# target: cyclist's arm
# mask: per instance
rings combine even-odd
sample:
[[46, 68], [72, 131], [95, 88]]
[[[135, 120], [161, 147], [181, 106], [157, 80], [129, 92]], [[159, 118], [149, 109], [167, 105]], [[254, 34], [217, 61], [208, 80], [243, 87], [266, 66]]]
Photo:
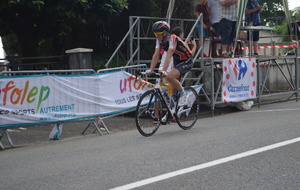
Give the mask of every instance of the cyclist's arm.
[[152, 70], [153, 71], [157, 64], [160, 57], [160, 48], [155, 48], [155, 51], [152, 57], [150, 68], [150, 70]]

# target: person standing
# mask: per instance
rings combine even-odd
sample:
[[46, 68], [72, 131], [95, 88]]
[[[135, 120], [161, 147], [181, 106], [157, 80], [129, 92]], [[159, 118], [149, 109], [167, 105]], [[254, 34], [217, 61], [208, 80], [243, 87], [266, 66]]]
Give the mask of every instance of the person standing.
[[210, 16], [209, 14], [210, 21], [212, 25], [212, 26], [211, 32], [215, 33], [210, 36], [213, 36], [218, 37], [220, 34], [220, 28], [219, 24], [220, 20], [219, 3], [219, 1], [217, 0], [207, 0], [208, 4], [208, 8], [210, 9]]
[[[260, 26], [261, 22], [260, 17], [260, 13], [263, 11], [262, 6], [260, 6], [257, 0], [248, 0], [245, 11], [245, 19], [246, 25], [251, 26]], [[252, 32], [253, 47], [253, 51], [254, 51], [253, 55], [258, 55], [258, 48], [259, 34], [259, 30], [258, 32], [257, 30]], [[249, 42], [250, 35], [249, 37], [249, 30], [247, 33], [247, 38]], [[251, 52], [250, 55], [252, 55]], [[250, 51], [252, 51], [251, 49]]]
[[232, 56], [231, 51], [231, 45], [235, 36], [236, 32], [237, 11], [238, 4], [238, 0], [220, 0], [220, 19], [221, 17], [220, 24], [221, 44], [222, 57], [226, 58], [230, 58]]
[[219, 0], [207, 0], [209, 9], [210, 9], [210, 14], [209, 16], [211, 24], [210, 33], [211, 40], [209, 48], [210, 48], [210, 56], [213, 57], [217, 57], [218, 53], [217, 52], [217, 48], [218, 44], [213, 40], [219, 40], [220, 34], [220, 19], [219, 4]]

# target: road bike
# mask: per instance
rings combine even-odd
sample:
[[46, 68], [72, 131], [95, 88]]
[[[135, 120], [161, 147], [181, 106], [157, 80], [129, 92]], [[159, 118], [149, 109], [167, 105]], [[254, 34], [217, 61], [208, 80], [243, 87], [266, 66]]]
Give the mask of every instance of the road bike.
[[[178, 91], [173, 95], [171, 96], [167, 94], [167, 89], [166, 84], [162, 85], [162, 79], [160, 73], [153, 73], [148, 77], [155, 78], [154, 88], [149, 90], [142, 94], [137, 104], [135, 116], [136, 124], [138, 130], [142, 135], [147, 137], [153, 135], [158, 129], [161, 124], [167, 124], [174, 118], [179, 126], [181, 128], [185, 130], [192, 128], [195, 124], [198, 118], [199, 114], [199, 97], [197, 92], [194, 88], [189, 86], [184, 88], [185, 92], [189, 94], [187, 103], [182, 106], [179, 105], [180, 99], [180, 94]], [[158, 111], [159, 118], [154, 122], [155, 115], [155, 111]]]

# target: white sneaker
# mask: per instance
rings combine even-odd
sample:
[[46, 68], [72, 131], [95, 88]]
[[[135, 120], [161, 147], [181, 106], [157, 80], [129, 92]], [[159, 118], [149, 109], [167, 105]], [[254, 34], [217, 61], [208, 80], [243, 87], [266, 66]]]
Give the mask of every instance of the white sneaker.
[[166, 123], [167, 121], [167, 113], [161, 120], [162, 123]]
[[188, 102], [189, 94], [185, 92], [183, 95], [182, 94], [179, 100], [179, 106], [183, 106], [187, 104]]

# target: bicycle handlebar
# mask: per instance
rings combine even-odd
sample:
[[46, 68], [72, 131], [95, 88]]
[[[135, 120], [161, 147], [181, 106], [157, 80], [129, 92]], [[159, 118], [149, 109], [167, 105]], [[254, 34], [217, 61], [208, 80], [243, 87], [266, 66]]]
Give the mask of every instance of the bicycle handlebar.
[[149, 76], [146, 74], [148, 73], [144, 72], [140, 72], [140, 74], [145, 75], [147, 75], [149, 77], [154, 78], [160, 78], [162, 76], [161, 73], [153, 72], [151, 72]]
[[[156, 80], [155, 84], [153, 82], [153, 86], [154, 85], [159, 84], [157, 85], [161, 86], [160, 83], [162, 79], [162, 73], [152, 72], [151, 72], [149, 76], [148, 76], [146, 72], [139, 72], [140, 75], [145, 75], [146, 77], [145, 81], [146, 80], [148, 83], [148, 79], [156, 79]], [[163, 82], [163, 86], [161, 87], [165, 86], [165, 87], [169, 85], [170, 85], [170, 84], [164, 81]]]

